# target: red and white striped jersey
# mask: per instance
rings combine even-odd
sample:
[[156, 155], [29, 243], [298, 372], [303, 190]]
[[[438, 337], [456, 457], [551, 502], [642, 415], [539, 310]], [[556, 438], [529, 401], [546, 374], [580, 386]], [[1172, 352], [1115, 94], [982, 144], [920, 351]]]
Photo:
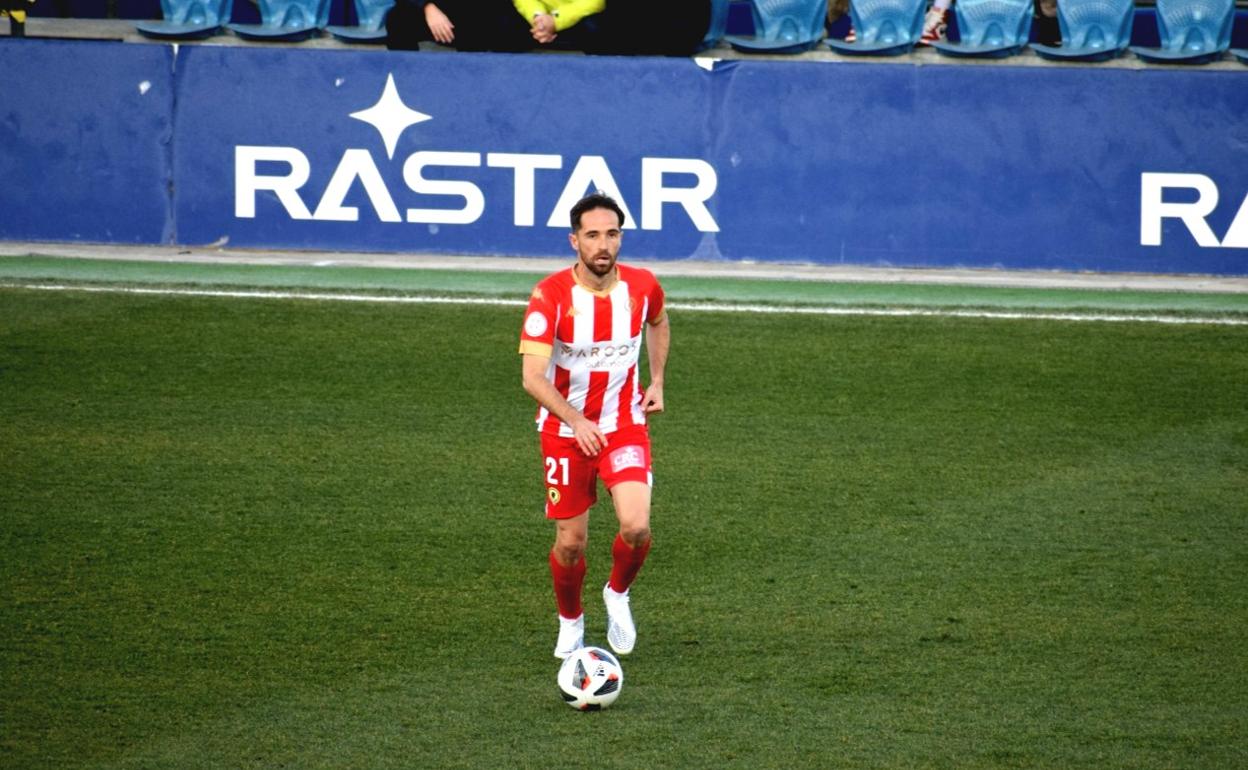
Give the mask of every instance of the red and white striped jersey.
[[[643, 390], [637, 379], [644, 324], [660, 322], [664, 311], [664, 292], [652, 272], [616, 263], [617, 283], [601, 292], [582, 286], [571, 268], [554, 273], [539, 283], [532, 293], [524, 321], [519, 352], [550, 358], [546, 375], [560, 394], [606, 434], [628, 426], [646, 424], [641, 404]], [[540, 405], [536, 421], [540, 432], [572, 437], [572, 429]]]

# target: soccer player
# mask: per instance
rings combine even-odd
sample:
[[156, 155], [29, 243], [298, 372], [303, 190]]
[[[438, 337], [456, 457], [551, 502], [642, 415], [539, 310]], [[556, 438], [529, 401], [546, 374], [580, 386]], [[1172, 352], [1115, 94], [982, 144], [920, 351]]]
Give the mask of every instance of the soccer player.
[[[633, 651], [637, 634], [629, 605], [629, 588], [646, 558], [651, 545], [650, 514], [652, 474], [647, 415], [664, 411], [663, 384], [671, 334], [662, 289], [650, 271], [617, 263], [624, 222], [624, 212], [611, 197], [598, 193], [583, 198], [572, 207], [570, 243], [577, 256], [576, 263], [543, 279], [533, 291], [524, 320], [520, 346], [524, 388], [538, 403], [537, 423], [544, 462], [547, 518], [555, 522], [555, 539], [549, 560], [560, 624], [554, 657], [563, 658], [584, 644], [584, 617], [582, 603], [589, 510], [597, 500], [597, 482], [600, 477], [611, 495], [619, 526], [612, 548], [612, 569], [602, 593], [608, 617], [607, 640], [617, 655]], [[640, 385], [639, 360], [644, 331], [650, 381], [644, 392]]]

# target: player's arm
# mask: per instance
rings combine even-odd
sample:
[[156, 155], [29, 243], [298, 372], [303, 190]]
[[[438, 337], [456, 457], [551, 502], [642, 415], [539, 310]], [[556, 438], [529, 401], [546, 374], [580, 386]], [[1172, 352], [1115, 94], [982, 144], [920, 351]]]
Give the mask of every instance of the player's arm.
[[646, 326], [646, 346], [648, 354], [650, 381], [643, 398], [643, 408], [646, 413], [655, 413], [664, 411], [663, 390], [666, 364], [670, 345], [670, 324], [665, 310], [657, 320]]
[[567, 401], [547, 378], [546, 374], [550, 358], [532, 353], [525, 353], [522, 357], [522, 379], [524, 390], [542, 406], [572, 428], [574, 436], [582, 452], [589, 456], [595, 456], [607, 446], [607, 439], [597, 425], [587, 418]]

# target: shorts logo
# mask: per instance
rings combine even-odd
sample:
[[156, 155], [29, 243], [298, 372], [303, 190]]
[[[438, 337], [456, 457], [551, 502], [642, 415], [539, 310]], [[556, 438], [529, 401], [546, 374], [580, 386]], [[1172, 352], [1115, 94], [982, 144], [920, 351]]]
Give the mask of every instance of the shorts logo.
[[554, 487], [548, 487], [547, 492], [547, 497], [550, 505], [554, 506], [558, 505], [561, 499], [561, 495], [558, 489]]
[[546, 317], [540, 312], [535, 311], [530, 313], [525, 322], [524, 327], [525, 333], [531, 337], [540, 337], [547, 331], [548, 325]]
[[614, 451], [610, 456], [611, 465], [614, 472], [618, 472], [630, 468], [645, 468], [645, 463], [644, 454], [640, 446], [627, 446]]

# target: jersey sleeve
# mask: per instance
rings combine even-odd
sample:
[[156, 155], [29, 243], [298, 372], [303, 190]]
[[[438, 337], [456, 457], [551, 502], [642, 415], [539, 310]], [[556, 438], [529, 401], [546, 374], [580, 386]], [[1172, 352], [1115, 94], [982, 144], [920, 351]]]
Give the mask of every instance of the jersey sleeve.
[[651, 279], [652, 283], [648, 297], [648, 314], [646, 319], [647, 323], [653, 325], [661, 322], [664, 317], [666, 312], [665, 301], [665, 294], [657, 279], [652, 274]]
[[519, 348], [519, 353], [537, 355], [548, 358], [552, 356], [557, 316], [557, 310], [554, 304], [543, 289], [543, 285], [539, 285], [532, 293], [525, 315]]

